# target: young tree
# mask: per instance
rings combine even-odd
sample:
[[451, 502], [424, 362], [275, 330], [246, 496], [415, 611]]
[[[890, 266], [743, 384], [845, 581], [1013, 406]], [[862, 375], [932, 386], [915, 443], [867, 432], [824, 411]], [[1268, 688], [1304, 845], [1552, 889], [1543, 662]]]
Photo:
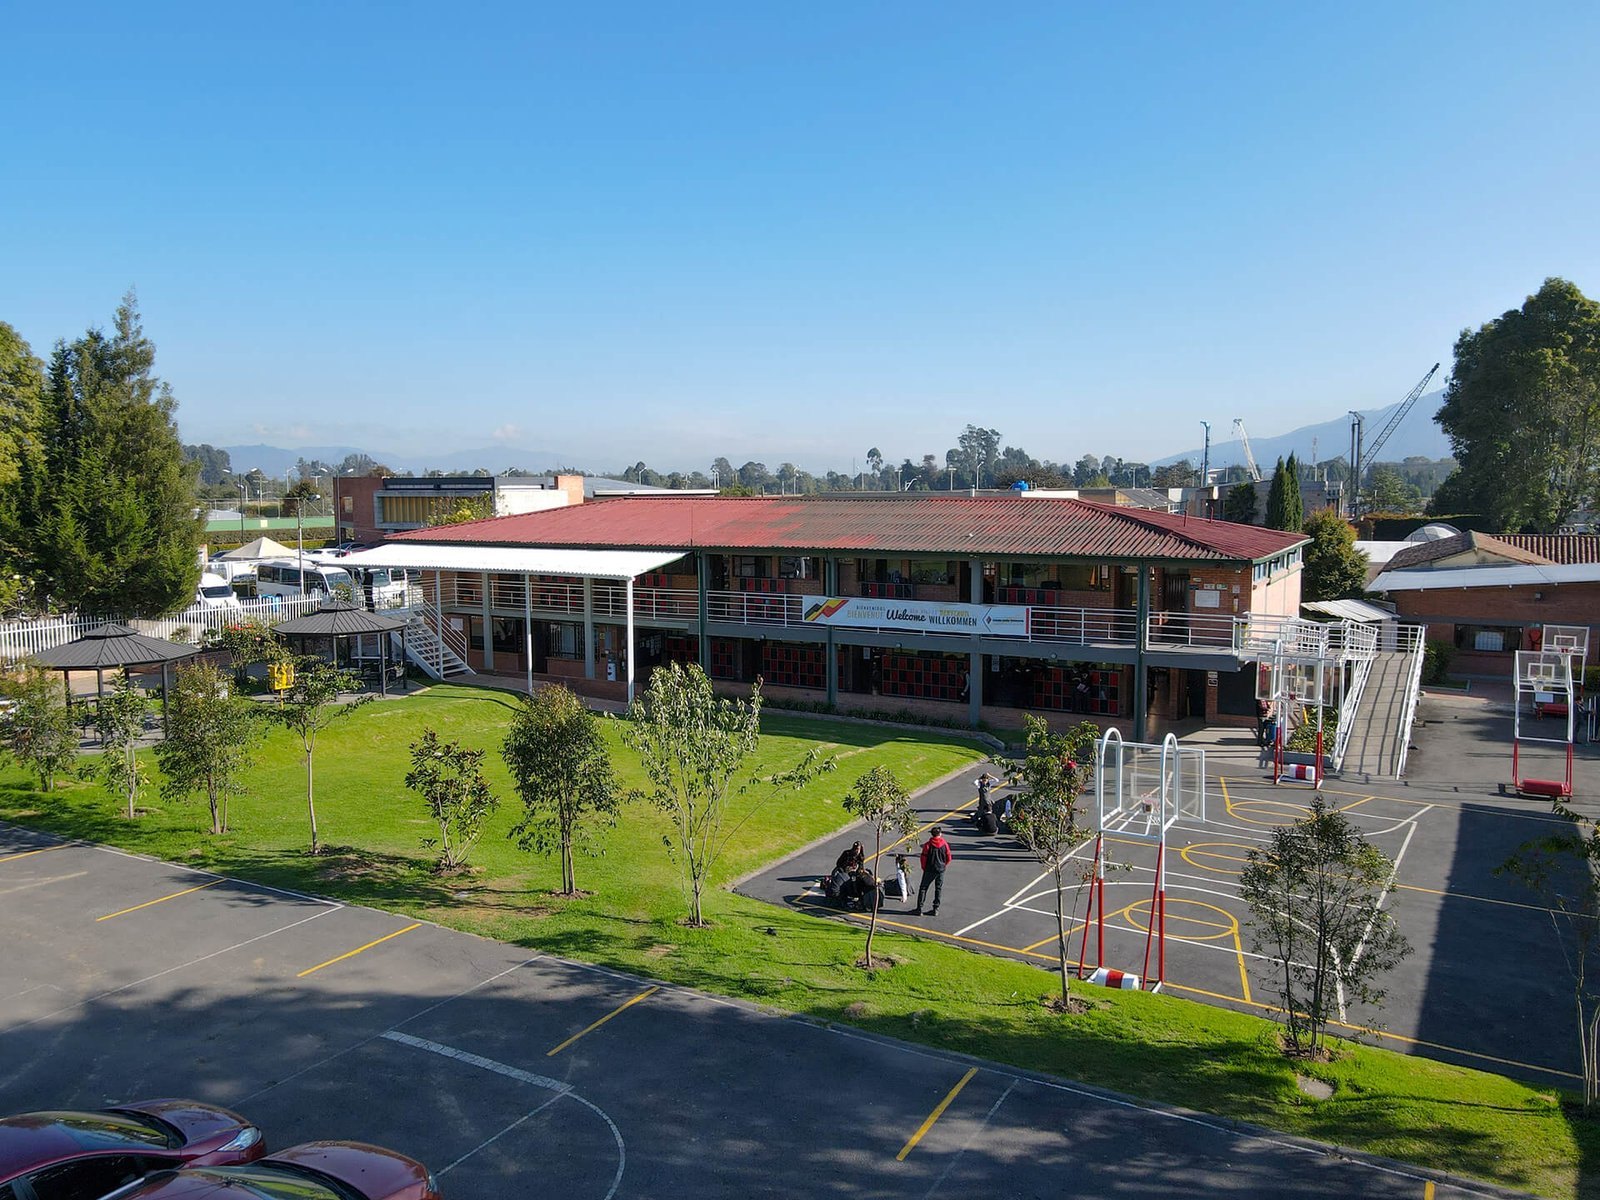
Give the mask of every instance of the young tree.
[[20, 765], [34, 772], [43, 791], [52, 791], [55, 777], [71, 768], [77, 757], [79, 740], [66, 699], [65, 689], [60, 675], [55, 671], [25, 665], [15, 676], [0, 680], [0, 694], [14, 703], [9, 714], [0, 715], [0, 731], [6, 751]]
[[1541, 907], [1548, 911], [1572, 988], [1573, 1011], [1580, 1047], [1584, 1108], [1591, 1111], [1600, 1099], [1600, 979], [1589, 968], [1600, 963], [1600, 833], [1600, 826], [1558, 801], [1554, 812], [1569, 823], [1566, 829], [1524, 844], [1496, 871], [1519, 879], [1537, 895]]
[[103, 751], [99, 764], [99, 773], [107, 789], [125, 798], [128, 819], [135, 818], [138, 797], [148, 777], [136, 753], [136, 746], [150, 712], [150, 704], [142, 692], [124, 675], [117, 682], [112, 692], [101, 699], [96, 715]]
[[[881, 765], [873, 767], [859, 777], [842, 802], [845, 811], [871, 824], [875, 837], [874, 864], [882, 857], [884, 834], [893, 832], [903, 838], [911, 835], [916, 828], [916, 818], [904, 786], [889, 768]], [[880, 889], [874, 886], [865, 955], [862, 965], [869, 969], [873, 967], [872, 946], [878, 916]]]
[[642, 794], [668, 815], [672, 828], [663, 840], [682, 869], [691, 926], [706, 926], [701, 899], [711, 874], [738, 825], [723, 832], [733, 799], [750, 795], [753, 801], [743, 820], [781, 791], [803, 786], [818, 772], [833, 769], [833, 759], [823, 760], [814, 748], [791, 770], [764, 777], [746, 773], [746, 764], [759, 747], [760, 682], [753, 684], [749, 701], [718, 699], [709, 679], [697, 664], [670, 663], [654, 670], [648, 690], [631, 705], [622, 738], [638, 756], [651, 790]]
[[457, 741], [443, 742], [432, 728], [425, 728], [421, 738], [410, 744], [411, 768], [403, 783], [423, 798], [439, 831], [438, 837], [422, 839], [425, 848], [440, 848], [440, 871], [452, 871], [464, 866], [469, 852], [481, 835], [482, 822], [499, 804], [481, 770], [486, 751], [463, 748]]
[[1257, 496], [1254, 484], [1247, 480], [1232, 484], [1228, 489], [1223, 498], [1223, 518], [1228, 521], [1243, 524], [1254, 524], [1256, 516]]
[[185, 460], [174, 420], [175, 404], [169, 388], [152, 374], [155, 350], [141, 328], [135, 298], [130, 292], [119, 307], [111, 335], [93, 329], [73, 343], [57, 345], [40, 411], [41, 470], [38, 485], [25, 496], [26, 516], [39, 533], [33, 546], [32, 571], [57, 603], [88, 613], [135, 612], [152, 616], [178, 610], [191, 601], [200, 571], [196, 551], [203, 534], [195, 496], [196, 465]]
[[228, 827], [228, 800], [247, 791], [246, 781], [254, 763], [254, 748], [262, 728], [256, 705], [235, 695], [228, 677], [210, 665], [178, 668], [168, 696], [168, 727], [166, 736], [156, 747], [156, 757], [164, 777], [161, 789], [164, 798], [178, 800], [202, 793], [209, 803], [212, 834], [222, 834]]
[[1461, 332], [1454, 349], [1454, 363], [1437, 420], [1450, 439], [1459, 468], [1442, 486], [1432, 511], [1488, 513], [1498, 530], [1554, 532], [1585, 499], [1592, 500], [1600, 470], [1600, 305], [1566, 280], [1551, 277], [1522, 305], [1477, 328]]
[[1356, 598], [1364, 594], [1368, 564], [1368, 557], [1354, 547], [1355, 529], [1332, 509], [1323, 509], [1315, 513], [1305, 522], [1304, 531], [1312, 540], [1303, 550], [1304, 569], [1303, 598], [1310, 601]]
[[281, 693], [278, 704], [272, 711], [273, 718], [292, 732], [301, 741], [306, 771], [306, 795], [310, 825], [312, 855], [322, 853], [314, 797], [314, 752], [319, 733], [337, 721], [346, 718], [377, 697], [364, 695], [341, 702], [340, 695], [344, 680], [343, 673], [321, 658], [314, 656], [301, 656], [293, 660], [293, 678], [289, 687]]
[[1394, 874], [1394, 863], [1366, 841], [1357, 828], [1318, 793], [1307, 816], [1274, 833], [1267, 845], [1251, 850], [1241, 878], [1241, 895], [1250, 908], [1254, 948], [1273, 962], [1290, 1052], [1313, 1058], [1323, 1055], [1326, 1025], [1336, 1016], [1343, 1017], [1348, 1000], [1379, 1006], [1385, 994], [1376, 981], [1409, 954], [1411, 948], [1380, 901]]
[[558, 851], [562, 876], [561, 895], [576, 895], [574, 849], [589, 847], [598, 831], [614, 826], [621, 799], [599, 721], [568, 688], [559, 685], [542, 689], [521, 701], [502, 744], [501, 753], [525, 810], [522, 817], [509, 833], [522, 849], [543, 853]]
[[1093, 830], [1079, 824], [1078, 799], [1093, 776], [1092, 754], [1100, 730], [1090, 722], [1083, 722], [1063, 733], [1053, 733], [1043, 719], [1028, 714], [1025, 758], [1010, 771], [1011, 783], [1018, 789], [1009, 820], [1010, 827], [1025, 847], [1051, 872], [1054, 882], [1055, 906], [1058, 924], [1058, 959], [1062, 1007], [1069, 1003], [1068, 937], [1066, 928], [1064, 892], [1070, 878], [1078, 884], [1080, 894], [1092, 868], [1074, 871], [1068, 858], [1072, 850], [1093, 835]]

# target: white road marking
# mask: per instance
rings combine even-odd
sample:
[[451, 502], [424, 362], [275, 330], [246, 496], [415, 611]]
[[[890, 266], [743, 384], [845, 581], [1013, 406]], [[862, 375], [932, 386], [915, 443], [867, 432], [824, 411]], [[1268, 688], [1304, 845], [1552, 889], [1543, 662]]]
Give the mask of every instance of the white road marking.
[[975, 1139], [985, 1131], [999, 1109], [1021, 1080], [1013, 1078], [977, 1127], [970, 1134], [959, 1150], [950, 1160], [933, 1184], [924, 1195], [924, 1200], [930, 1200], [940, 1189], [949, 1175]]
[[51, 877], [22, 884], [15, 885], [11, 887], [0, 889], [0, 895], [6, 895], [81, 877], [90, 873], [86, 870]]

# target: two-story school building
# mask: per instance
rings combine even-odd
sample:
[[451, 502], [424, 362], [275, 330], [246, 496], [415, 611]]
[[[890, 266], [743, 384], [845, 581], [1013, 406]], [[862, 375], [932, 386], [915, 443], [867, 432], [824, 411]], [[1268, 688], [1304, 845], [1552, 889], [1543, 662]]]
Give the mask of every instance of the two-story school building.
[[465, 669], [570, 682], [593, 694], [627, 697], [656, 664], [697, 660], [714, 679], [796, 689], [845, 708], [862, 697], [944, 702], [976, 723], [988, 709], [1050, 710], [1127, 718], [1140, 734], [1148, 716], [1251, 722], [1255, 712], [1252, 652], [1300, 610], [1302, 536], [1191, 516], [1027, 495], [874, 499], [638, 497], [604, 500], [398, 535], [356, 558], [419, 572], [429, 619]]

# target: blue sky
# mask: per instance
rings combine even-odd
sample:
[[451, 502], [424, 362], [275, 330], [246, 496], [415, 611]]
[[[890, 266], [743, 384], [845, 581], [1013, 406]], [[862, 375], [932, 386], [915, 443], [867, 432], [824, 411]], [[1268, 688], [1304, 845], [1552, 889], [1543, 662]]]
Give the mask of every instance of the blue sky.
[[1600, 158], [1592, 84], [1600, 5], [1134, 5], [811, 5], [16, 5], [8, 12], [0, 100], [9, 116], [0, 190], [0, 311], [38, 350], [108, 319], [122, 291], [135, 285], [188, 441], [353, 444], [409, 454], [498, 444], [544, 450], [589, 469], [705, 467], [714, 456], [847, 470], [874, 445], [892, 460], [943, 452], [970, 420], [1043, 457], [1151, 457], [1198, 443], [1201, 418], [1223, 432], [1237, 415], [1262, 436], [1400, 398], [1461, 330], [1516, 305], [1552, 273], [1600, 295]]

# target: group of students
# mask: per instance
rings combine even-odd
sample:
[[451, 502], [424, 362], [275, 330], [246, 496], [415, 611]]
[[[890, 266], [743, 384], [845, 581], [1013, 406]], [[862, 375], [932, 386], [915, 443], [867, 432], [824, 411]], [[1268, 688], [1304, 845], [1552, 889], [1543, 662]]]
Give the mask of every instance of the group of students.
[[[895, 855], [895, 872], [889, 879], [881, 880], [866, 866], [865, 849], [858, 839], [839, 856], [834, 869], [823, 881], [824, 895], [851, 908], [871, 909], [888, 897], [909, 903], [911, 897], [908, 856]], [[940, 825], [934, 825], [926, 842], [920, 847], [919, 862], [922, 874], [916, 894], [915, 915], [924, 915], [928, 892], [933, 892], [933, 904], [925, 910], [929, 916], [937, 914], [942, 898], [944, 876], [953, 858], [953, 853]], [[978, 801], [973, 818], [979, 832], [992, 835], [999, 832], [1001, 822], [1010, 816], [1011, 803], [1009, 796], [997, 802], [990, 794], [1000, 779], [984, 771], [974, 782], [978, 792]]]

